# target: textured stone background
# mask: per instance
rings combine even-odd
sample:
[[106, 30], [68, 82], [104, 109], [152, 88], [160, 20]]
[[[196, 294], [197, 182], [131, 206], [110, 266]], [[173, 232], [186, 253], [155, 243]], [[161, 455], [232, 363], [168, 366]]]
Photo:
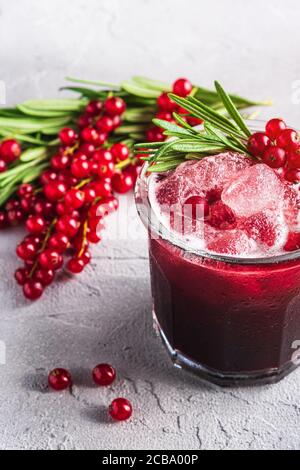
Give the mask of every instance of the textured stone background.
[[[300, 449], [300, 407], [299, 403], [300, 371], [294, 373], [278, 385], [262, 388], [223, 390], [205, 385], [185, 373], [172, 368], [164, 350], [151, 328], [150, 299], [146, 240], [108, 240], [96, 249], [93, 263], [85, 273], [70, 283], [66, 275], [49, 290], [42, 300], [32, 305], [24, 301], [12, 278], [17, 263], [13, 248], [22, 233], [0, 234], [0, 339], [7, 344], [7, 365], [0, 365], [0, 448], [11, 449], [137, 449], [141, 448], [162, 449]], [[300, 79], [299, 46], [300, 36], [299, 22], [300, 6], [297, 0], [272, 0], [245, 2], [240, 0], [182, 1], [176, 0], [47, 0], [0, 1], [0, 42], [1, 60], [0, 79], [6, 83], [8, 104], [32, 97], [55, 97], [66, 75], [116, 81], [138, 74], [169, 80], [180, 75], [187, 75], [196, 83], [209, 86], [214, 78], [221, 80], [227, 88], [254, 98], [275, 97], [276, 113], [286, 116], [293, 124], [300, 118], [300, 108], [296, 91]], [[56, 394], [48, 392], [45, 383], [46, 372], [59, 364], [72, 370], [76, 384], [71, 393]], [[131, 399], [135, 409], [134, 418], [128, 423], [112, 424], [107, 420], [105, 408], [113, 398], [122, 395]], [[109, 361], [117, 367], [118, 380], [112, 388], [100, 390], [91, 385], [90, 370], [99, 361]], [[123, 208], [121, 215], [125, 221], [126, 214]]]

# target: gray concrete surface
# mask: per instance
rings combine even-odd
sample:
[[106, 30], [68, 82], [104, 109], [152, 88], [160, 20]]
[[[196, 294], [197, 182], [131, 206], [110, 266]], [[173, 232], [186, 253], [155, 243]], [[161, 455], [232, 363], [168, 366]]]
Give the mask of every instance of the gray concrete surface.
[[[20, 231], [0, 235], [0, 341], [6, 345], [6, 364], [0, 365], [0, 449], [296, 449], [300, 448], [299, 426], [300, 422], [300, 369], [279, 384], [261, 388], [224, 390], [209, 386], [183, 372], [173, 369], [159, 340], [152, 329], [146, 240], [110, 240], [111, 227], [107, 239], [95, 249], [93, 263], [84, 274], [71, 281], [66, 274], [49, 289], [43, 299], [34, 304], [26, 303], [12, 278], [17, 262], [13, 248], [22, 235]], [[256, 98], [275, 97], [276, 104], [272, 114], [282, 115], [295, 124], [300, 116], [299, 92], [300, 64], [298, 60], [300, 33], [299, 24], [300, 6], [297, 0], [278, 1], [273, 0], [245, 2], [237, 0], [218, 1], [138, 0], [47, 0], [0, 1], [0, 40], [1, 62], [0, 79], [5, 82], [9, 104], [28, 98], [54, 96], [66, 75], [117, 81], [137, 73], [168, 80], [186, 74], [196, 83], [209, 85], [216, 77], [232, 90]], [[75, 384], [71, 392], [59, 394], [48, 392], [45, 383], [47, 372], [55, 366], [67, 367], [73, 372]], [[115, 396], [127, 396], [134, 404], [134, 418], [129, 422], [113, 425], [107, 418], [106, 407]], [[112, 387], [101, 390], [92, 386], [90, 369], [101, 361], [108, 361], [118, 369], [118, 380]], [[121, 210], [121, 218], [127, 220], [126, 210]], [[131, 223], [138, 223], [133, 214]]]

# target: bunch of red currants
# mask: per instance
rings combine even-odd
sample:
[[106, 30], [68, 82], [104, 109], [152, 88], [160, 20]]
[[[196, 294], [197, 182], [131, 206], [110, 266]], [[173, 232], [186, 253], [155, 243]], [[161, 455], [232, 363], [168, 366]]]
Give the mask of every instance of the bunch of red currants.
[[248, 141], [248, 149], [250, 154], [260, 159], [266, 164], [272, 168], [278, 170], [279, 174], [288, 181], [292, 183], [300, 183], [300, 135], [298, 131], [287, 127], [286, 123], [282, 119], [275, 118], [267, 122], [265, 132], [258, 132], [253, 134]]

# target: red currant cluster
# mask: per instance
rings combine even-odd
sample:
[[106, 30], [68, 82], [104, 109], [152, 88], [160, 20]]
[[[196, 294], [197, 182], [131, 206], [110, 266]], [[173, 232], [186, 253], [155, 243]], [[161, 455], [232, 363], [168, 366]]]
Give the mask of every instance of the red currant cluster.
[[[71, 387], [73, 383], [71, 375], [68, 370], [61, 368], [56, 368], [49, 373], [48, 380], [49, 387], [56, 391], [60, 391], [65, 390]], [[112, 384], [116, 378], [116, 371], [110, 364], [99, 364], [92, 370], [92, 378], [96, 385], [101, 386], [108, 386]], [[115, 398], [109, 406], [109, 414], [114, 420], [121, 421], [129, 419], [132, 414], [132, 405], [126, 398]]]
[[[175, 122], [173, 115], [174, 112], [180, 114], [183, 119], [187, 121], [190, 125], [195, 126], [200, 124], [204, 121], [188, 115], [189, 113], [185, 109], [181, 108], [172, 101], [168, 95], [168, 92], [163, 92], [157, 99], [157, 103], [158, 111], [155, 117], [159, 119], [171, 122]], [[173, 93], [181, 97], [186, 97], [192, 92], [193, 88], [192, 84], [188, 79], [184, 78], [178, 78], [173, 84], [172, 89]], [[162, 129], [156, 126], [152, 126], [146, 133], [147, 140], [150, 142], [155, 142], [164, 141], [166, 137], [163, 133]]]
[[16, 161], [20, 156], [21, 154], [21, 148], [20, 143], [13, 139], [6, 139], [0, 143], [0, 173], [4, 172], [8, 169], [9, 165]]
[[[63, 128], [59, 134], [61, 146], [56, 154], [51, 157], [51, 167], [42, 173], [39, 187], [35, 187], [30, 184], [24, 184], [19, 187], [16, 198], [6, 203], [6, 212], [0, 213], [0, 223], [2, 227], [9, 223], [16, 223], [26, 219], [26, 227], [29, 233], [17, 248], [17, 254], [26, 265], [16, 271], [15, 276], [18, 283], [23, 286], [23, 291], [26, 298], [34, 300], [41, 296], [46, 286], [50, 285], [54, 279], [56, 271], [63, 267], [65, 255], [70, 256], [66, 266], [70, 272], [76, 274], [82, 272], [91, 259], [89, 244], [98, 243], [101, 239], [99, 234], [104, 227], [104, 218], [118, 208], [118, 201], [114, 195], [114, 191], [122, 194], [132, 189], [138, 176], [139, 164], [130, 158], [129, 148], [121, 143], [115, 143], [108, 149], [106, 145], [108, 136], [121, 121], [120, 115], [125, 111], [125, 102], [120, 98], [107, 98], [103, 106], [100, 101], [92, 101], [87, 105], [85, 113], [79, 119], [80, 135], [72, 128]], [[88, 126], [82, 127], [83, 120]]]
[[284, 121], [280, 119], [271, 119], [266, 125], [265, 133], [261, 132], [254, 133], [248, 140], [248, 150], [252, 155], [261, 159], [266, 164], [275, 169], [280, 169], [280, 174], [288, 181], [292, 183], [300, 183], [300, 134], [295, 130], [287, 127]]

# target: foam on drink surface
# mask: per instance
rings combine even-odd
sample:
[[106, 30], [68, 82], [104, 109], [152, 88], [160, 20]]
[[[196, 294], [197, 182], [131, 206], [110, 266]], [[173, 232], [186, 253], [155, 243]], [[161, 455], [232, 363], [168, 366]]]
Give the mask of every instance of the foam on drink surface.
[[[152, 208], [163, 227], [172, 232], [173, 236], [179, 239], [190, 249], [241, 257], [266, 257], [283, 253], [289, 233], [300, 232], [300, 212], [298, 187], [292, 186], [280, 178], [273, 169], [262, 163], [254, 163], [244, 155], [232, 152], [227, 152], [218, 155], [206, 157], [200, 160], [183, 162], [175, 170], [162, 175], [151, 174], [149, 184], [149, 197]], [[187, 204], [188, 199], [197, 196], [209, 201], [209, 214], [205, 217]]]

